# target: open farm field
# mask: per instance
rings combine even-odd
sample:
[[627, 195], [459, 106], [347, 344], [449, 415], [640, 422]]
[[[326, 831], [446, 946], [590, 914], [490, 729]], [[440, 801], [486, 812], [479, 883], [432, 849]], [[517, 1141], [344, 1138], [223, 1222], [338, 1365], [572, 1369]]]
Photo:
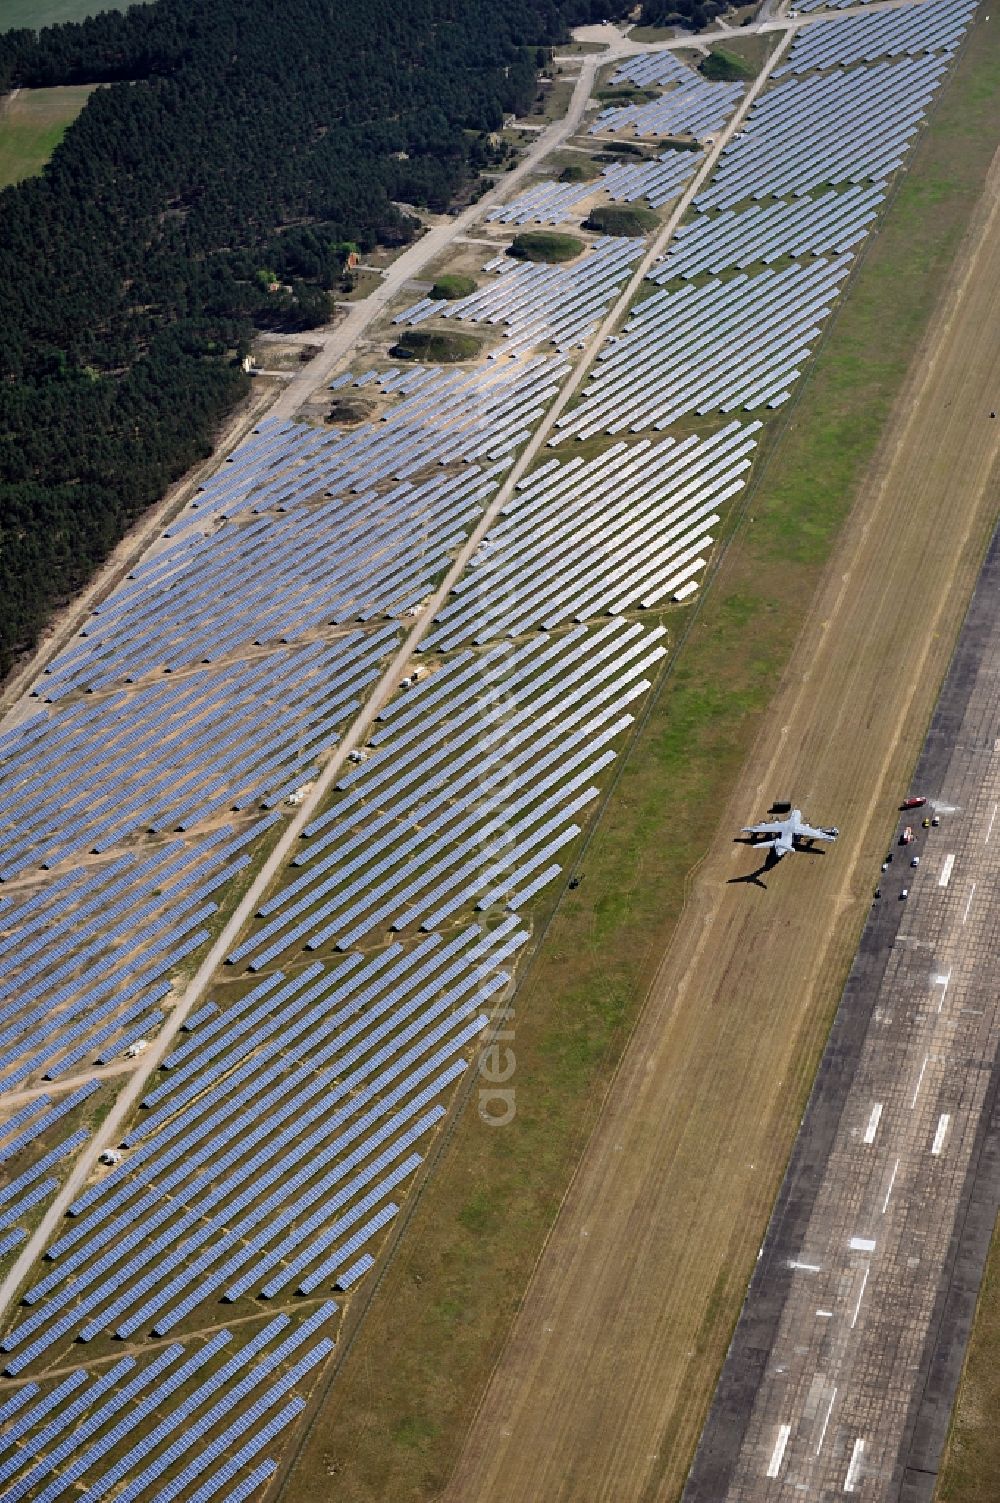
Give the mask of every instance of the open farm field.
[[63, 22], [78, 21], [103, 11], [126, 9], [124, 0], [119, 3], [114, 0], [6, 0], [0, 12], [0, 32], [22, 28], [38, 29]]
[[[961, 462], [976, 476], [984, 461], [985, 426], [964, 421], [993, 357], [980, 336], [984, 307], [967, 304], [963, 327], [940, 314], [935, 380], [960, 384], [965, 404], [949, 419], [940, 385], [924, 390], [934, 454], [880, 495], [900, 431], [894, 425], [872, 462], [888, 416], [918, 397], [920, 366], [899, 395], [981, 197], [996, 139], [997, 47], [977, 25], [801, 395], [778, 434], [737, 536], [631, 753], [598, 830], [576, 865], [582, 885], [562, 899], [539, 957], [516, 1000], [517, 1119], [492, 1134], [467, 1110], [381, 1281], [376, 1301], [337, 1375], [336, 1402], [318, 1413], [287, 1483], [290, 1497], [334, 1469], [341, 1498], [436, 1498], [487, 1498], [677, 1496], [868, 901], [889, 814], [869, 817], [880, 790], [890, 799], [906, 780], [977, 565], [987, 523], [981, 496], [969, 488], [962, 536], [949, 536], [948, 557], [936, 544], [943, 518], [956, 525], [949, 474]], [[847, 832], [836, 855], [797, 874], [793, 909], [784, 868], [761, 890], [726, 882], [746, 867], [733, 859], [728, 827], [756, 814], [788, 781]], [[684, 942], [696, 952], [683, 1005], [655, 986], [624, 1070], [547, 1247], [552, 1221], [693, 881], [704, 913], [724, 912], [711, 932], [700, 921]], [[793, 661], [773, 723], [788, 728], [779, 760], [763, 734], [748, 771], [739, 775], [788, 662]], [[749, 944], [766, 949], [777, 990], [737, 964]], [[839, 531], [869, 475], [819, 605], [812, 603]], [[709, 978], [696, 967], [718, 963], [712, 931], [735, 966]], [[720, 806], [727, 832], [703, 863]], [[885, 660], [908, 662], [907, 674], [883, 678]], [[749, 1151], [736, 1163], [726, 1147], [738, 1136]], [[486, 1387], [519, 1310], [514, 1337]], [[479, 1417], [462, 1452], [472, 1411], [481, 1398]], [[521, 1294], [544, 1247], [527, 1299]]]
[[51, 156], [68, 127], [84, 107], [92, 91], [93, 85], [74, 85], [48, 89], [22, 90], [0, 103], [0, 188], [13, 184], [40, 171]]

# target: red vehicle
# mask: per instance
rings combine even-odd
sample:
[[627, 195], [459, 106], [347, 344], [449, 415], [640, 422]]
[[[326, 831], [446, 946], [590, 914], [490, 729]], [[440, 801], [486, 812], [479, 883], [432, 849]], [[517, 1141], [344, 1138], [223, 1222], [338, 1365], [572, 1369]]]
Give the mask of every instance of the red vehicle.
[[928, 800], [925, 797], [917, 796], [906, 798], [900, 807], [904, 810], [914, 809], [924, 806]]

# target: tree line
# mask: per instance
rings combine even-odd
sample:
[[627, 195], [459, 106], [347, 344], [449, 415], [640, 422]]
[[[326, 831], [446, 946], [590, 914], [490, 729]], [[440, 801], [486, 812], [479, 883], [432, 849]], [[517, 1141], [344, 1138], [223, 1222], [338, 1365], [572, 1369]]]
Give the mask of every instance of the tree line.
[[42, 174], [0, 193], [0, 672], [32, 641], [52, 609], [85, 581], [134, 520], [189, 466], [209, 453], [217, 425], [248, 388], [240, 362], [255, 328], [307, 328], [324, 321], [349, 248], [404, 243], [417, 228], [399, 202], [443, 211], [461, 186], [495, 158], [491, 138], [506, 114], [530, 108], [538, 71], [570, 25], [609, 14], [608, 0], [363, 0], [158, 0], [90, 20], [0, 36], [0, 89], [101, 82]]

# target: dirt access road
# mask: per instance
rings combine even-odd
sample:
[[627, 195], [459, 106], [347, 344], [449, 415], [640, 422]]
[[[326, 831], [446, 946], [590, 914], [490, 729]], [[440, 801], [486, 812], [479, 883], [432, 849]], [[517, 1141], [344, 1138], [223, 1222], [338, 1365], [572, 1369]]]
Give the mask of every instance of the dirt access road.
[[[854, 949], [894, 809], [924, 733], [995, 514], [1000, 428], [988, 410], [1000, 407], [1000, 350], [995, 337], [1000, 300], [1000, 207], [996, 161], [988, 190], [958, 259], [952, 287], [936, 315], [832, 562], [768, 719], [693, 888], [686, 916], [660, 966], [637, 1027], [444, 1496], [451, 1503], [666, 1501], [677, 1498], [793, 1140], [799, 1111]], [[788, 859], [765, 878], [766, 888], [733, 879], [753, 871], [759, 860], [731, 837], [776, 796], [793, 798], [815, 822], [839, 824], [842, 838], [826, 857]]]
[[366, 329], [402, 291], [406, 283], [419, 276], [456, 239], [481, 220], [490, 207], [508, 200], [544, 159], [577, 131], [589, 100], [598, 68], [631, 50], [616, 32], [617, 47], [609, 37], [609, 52], [584, 56], [566, 115], [543, 130], [512, 171], [501, 176], [494, 187], [454, 218], [448, 217], [430, 229], [387, 268], [380, 282], [365, 299], [352, 306], [346, 318], [326, 332], [310, 331], [313, 341], [322, 340], [321, 352], [298, 371], [274, 403], [272, 417], [291, 418], [316, 390], [331, 378], [340, 362], [351, 354]]

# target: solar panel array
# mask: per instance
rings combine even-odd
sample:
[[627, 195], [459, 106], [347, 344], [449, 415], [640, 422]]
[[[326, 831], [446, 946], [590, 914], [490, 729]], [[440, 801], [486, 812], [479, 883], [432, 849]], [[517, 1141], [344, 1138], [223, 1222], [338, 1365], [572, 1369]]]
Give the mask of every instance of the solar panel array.
[[316, 1286], [355, 1265], [358, 1253], [396, 1211], [390, 1196], [422, 1162], [416, 1149], [444, 1116], [441, 1100], [467, 1068], [466, 1049], [487, 1023], [486, 1009], [510, 979], [503, 965], [528, 938], [514, 917], [486, 932], [470, 925], [446, 942], [436, 933], [412, 948], [393, 945], [368, 957], [356, 952], [327, 965], [317, 961], [287, 978], [279, 971], [267, 976], [172, 1053], [125, 1139], [125, 1161], [91, 1184], [72, 1206], [73, 1220], [48, 1250], [49, 1270], [26, 1291], [22, 1314], [0, 1343], [8, 1376], [65, 1359], [72, 1341], [91, 1342], [107, 1332], [124, 1339], [145, 1331], [165, 1335], [207, 1302]]
[[611, 200], [617, 202], [638, 202], [645, 199], [653, 208], [658, 208], [679, 195], [701, 164], [701, 157], [697, 152], [669, 149], [655, 158], [640, 162], [624, 161], [607, 166], [602, 171], [602, 186]]
[[[526, 882], [544, 870], [551, 881], [562, 870], [555, 858], [581, 831], [576, 819], [599, 792], [591, 780], [613, 757], [610, 745], [632, 721], [627, 706], [650, 686], [645, 674], [663, 656], [662, 633], [616, 621], [593, 633], [581, 628], [565, 636], [498, 649], [481, 659], [461, 653], [414, 688], [386, 731], [374, 733], [370, 757], [342, 777], [332, 806], [307, 827], [308, 845], [294, 862], [307, 870], [266, 902], [258, 914], [264, 920], [229, 958], [259, 970], [302, 941], [311, 950], [332, 943], [342, 950], [388, 931], [436, 929], [458, 911], [504, 903], [515, 911]], [[504, 680], [502, 702], [493, 705], [498, 675]]]
[[68, 1118], [91, 1099], [99, 1088], [97, 1081], [92, 1081], [53, 1102], [46, 1094], [35, 1095], [0, 1124], [0, 1172], [4, 1177], [0, 1190], [0, 1258], [15, 1252], [26, 1239], [29, 1227], [21, 1223], [38, 1218], [58, 1187], [67, 1162], [89, 1138], [88, 1128], [79, 1127], [64, 1136]]
[[670, 51], [665, 50], [638, 54], [626, 59], [616, 70], [610, 80], [611, 85], [631, 84], [639, 88], [689, 83], [693, 80], [699, 81], [689, 68]]
[[[750, 198], [787, 195], [804, 196], [819, 186], [882, 181], [899, 166], [947, 66], [946, 56], [927, 55], [831, 73], [789, 77], [762, 94], [754, 103], [739, 134], [726, 145], [709, 185], [694, 201], [699, 209], [730, 207]], [[822, 133], [817, 132], [816, 121], [827, 123]]]
[[604, 197], [613, 202], [647, 202], [654, 208], [661, 207], [679, 194], [700, 165], [700, 155], [694, 151], [668, 149], [655, 158], [617, 162], [602, 167], [599, 179], [582, 183], [541, 182], [509, 202], [491, 210], [487, 217], [490, 221], [523, 226], [533, 222], [549, 224], [579, 223], [586, 208], [595, 197]]
[[689, 135], [700, 141], [720, 131], [738, 104], [745, 91], [745, 85], [738, 83], [714, 83], [688, 71], [686, 79], [651, 102], [608, 107], [600, 113], [590, 127], [591, 134], [623, 133], [630, 130], [636, 137]]
[[[831, 25], [817, 24], [802, 28], [797, 35], [787, 61], [776, 68], [774, 76], [861, 62], [872, 62], [881, 57], [935, 51], [953, 52], [958, 46], [976, 6], [976, 0], [920, 0], [914, 4], [895, 9], [843, 18]], [[807, 4], [799, 9], [812, 9]]]
[[[100, 1168], [79, 1193], [0, 1341], [0, 1484], [5, 1498], [247, 1499], [274, 1473], [273, 1447], [330, 1347], [336, 1306], [311, 1301], [356, 1288], [371, 1268], [529, 938], [522, 909], [558, 877], [667, 648], [663, 625], [631, 617], [695, 590], [725, 507], [743, 488], [760, 423], [731, 420], [694, 435], [618, 440], [586, 458], [553, 456], [520, 481], [421, 644], [421, 672], [388, 701], [206, 1000], [188, 1019], [124, 1131], [121, 1162]], [[204, 942], [216, 909], [279, 816], [260, 814], [311, 776], [492, 496], [569, 369], [565, 356], [531, 353], [548, 340], [568, 352], [610, 305], [645, 244], [603, 240], [568, 267], [497, 263], [471, 301], [418, 314], [492, 321], [507, 332], [489, 361], [461, 370], [410, 365], [343, 375], [372, 411], [352, 428], [263, 422], [38, 682], [49, 704], [0, 735], [10, 774], [0, 806], [0, 858], [12, 887], [0, 897], [0, 1087], [47, 1073], [57, 1082], [0, 1123], [0, 1254], [14, 1254], [86, 1133], [93, 1059], [114, 1058], [163, 1014], [171, 971]], [[608, 343], [558, 437], [668, 426], [691, 415], [783, 401], [885, 187], [872, 170], [913, 133], [944, 60], [930, 55], [846, 74], [792, 76], [760, 98], [699, 209], [618, 338]], [[777, 168], [810, 143], [827, 173], [816, 196]], [[845, 123], [839, 156], [808, 134], [816, 101]], [[648, 162], [609, 167], [602, 184], [658, 191]], [[626, 64], [637, 83], [672, 84], [676, 62]], [[241, 1334], [190, 1338], [234, 1307]], [[743, 194], [727, 202], [743, 141], [752, 142]], [[295, 1315], [266, 1316], [266, 1300], [294, 1301]], [[730, 212], [752, 194], [788, 199]]]
[[291, 650], [270, 651], [137, 688], [77, 701], [33, 718], [9, 735], [4, 751], [8, 784], [0, 802], [0, 877], [5, 881], [31, 868], [52, 867], [76, 854], [105, 852], [138, 833], [185, 830], [226, 810], [246, 808], [256, 801], [277, 802], [308, 776], [319, 754], [328, 750], [399, 638], [394, 627], [376, 633], [348, 632], [332, 641], [315, 640]]
[[142, 856], [130, 851], [96, 864], [79, 866], [0, 909], [0, 1092], [11, 1090], [38, 1076], [53, 1081], [91, 1063], [108, 1063], [136, 1038], [152, 1035], [164, 1019], [160, 1005], [171, 991], [170, 977], [190, 948], [191, 940], [218, 907], [213, 896], [250, 863], [246, 847], [279, 817], [271, 814], [238, 835], [229, 825], [188, 843], [180, 839], [157, 845]]
[[697, 287], [691, 284], [677, 292], [659, 290], [637, 306], [621, 335], [606, 342], [579, 405], [557, 421], [562, 437], [572, 433], [583, 440], [597, 433], [650, 428], [664, 429], [688, 414], [776, 406], [784, 401], [849, 269], [849, 255], [830, 261], [818, 260], [804, 267], [795, 262], [781, 271], [768, 270], [752, 278], [742, 273], [726, 281], [715, 279]]
[[882, 187], [850, 187], [842, 191], [832, 189], [812, 197], [754, 205], [739, 211], [728, 209], [714, 215], [700, 214], [679, 228], [661, 265], [649, 278], [662, 286], [676, 277], [697, 277], [705, 273], [716, 275], [732, 267], [745, 269], [760, 261], [767, 265], [784, 258], [844, 253], [865, 238], [885, 195]]
[[[899, 165], [947, 64], [947, 55], [919, 54], [926, 45], [953, 48], [972, 11], [966, 0], [923, 0], [922, 5], [805, 28], [796, 42], [806, 60], [834, 56], [814, 49], [839, 47], [845, 61], [906, 45], [916, 54], [895, 61], [788, 78], [763, 93], [723, 152], [711, 181], [694, 200], [694, 216], [680, 228], [650, 280], [664, 289], [637, 305], [620, 336], [608, 342], [576, 408], [559, 419], [560, 437], [667, 428], [690, 415], [778, 406], [787, 399], [849, 269], [852, 249], [865, 237], [884, 198], [887, 178]], [[827, 121], [827, 129], [817, 137], [815, 120]], [[690, 285], [670, 289], [682, 277]]]
[[[0, 1224], [5, 1228], [11, 1227], [21, 1214], [21, 1209], [27, 1196], [34, 1195], [39, 1181], [50, 1185], [49, 1172], [84, 1144], [89, 1135], [85, 1129], [78, 1129], [34, 1160], [0, 1187]], [[28, 1103], [27, 1107], [7, 1120], [0, 1128], [0, 1135], [6, 1137], [23, 1121], [49, 1106], [48, 1097], [40, 1096]], [[35, 1141], [52, 1123], [43, 1128], [36, 1122], [29, 1138], [18, 1145], [14, 1152], [21, 1155], [28, 1143]], [[13, 1157], [15, 1153], [4, 1153], [4, 1163]]]
[[334, 1348], [329, 1333], [338, 1307], [328, 1300], [294, 1322], [283, 1313], [266, 1322], [253, 1335], [236, 1337], [224, 1326], [204, 1342], [171, 1343], [144, 1361], [127, 1354], [93, 1377], [86, 1368], [73, 1368], [57, 1382], [18, 1386], [0, 1410], [0, 1477], [5, 1503], [17, 1503], [28, 1496], [45, 1503], [77, 1494], [92, 1503], [116, 1488], [116, 1499], [156, 1498], [165, 1503], [198, 1482], [192, 1497], [200, 1500], [245, 1498], [275, 1470], [273, 1460], [245, 1469], [305, 1408], [298, 1390]]
[[503, 355], [523, 352], [551, 342], [562, 352], [584, 344], [612, 303], [614, 295], [644, 251], [644, 241], [616, 237], [600, 237], [571, 264], [555, 264], [515, 260], [501, 253], [483, 268], [495, 275], [474, 293], [444, 305], [428, 296], [397, 315], [393, 323], [416, 325], [430, 318], [456, 319], [500, 326], [504, 329]]
[[491, 210], [486, 217], [490, 222], [509, 223], [521, 226], [534, 222], [553, 224], [567, 223], [580, 217], [580, 208], [595, 191], [599, 184], [574, 182], [565, 183], [549, 180], [545, 180], [528, 189], [517, 197]]
[[682, 441], [618, 443], [587, 463], [580, 459], [545, 467], [523, 482], [488, 537], [481, 565], [458, 582], [452, 599], [438, 615], [425, 646], [445, 650], [470, 640], [477, 643], [539, 627], [548, 629], [577, 620], [660, 604], [703, 570], [722, 507], [745, 485], [759, 422], [744, 426], [734, 422], [703, 442], [692, 435]]

